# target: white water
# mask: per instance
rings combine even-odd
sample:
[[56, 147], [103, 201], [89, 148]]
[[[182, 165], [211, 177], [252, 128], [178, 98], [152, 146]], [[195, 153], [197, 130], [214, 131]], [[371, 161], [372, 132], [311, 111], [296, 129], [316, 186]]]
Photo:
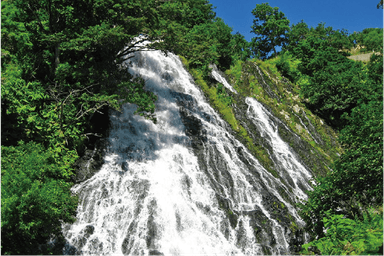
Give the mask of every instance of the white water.
[[226, 79], [221, 76], [216, 66], [210, 66], [212, 69], [212, 75], [218, 82], [222, 84], [228, 89], [234, 93], [238, 93], [237, 92], [226, 80]]
[[[291, 193], [289, 188], [265, 170], [240, 142], [231, 135], [229, 127], [209, 105], [200, 90], [196, 87], [177, 56], [168, 53], [168, 57], [156, 51], [137, 53], [129, 72], [143, 77], [146, 82], [146, 88], [159, 96], [156, 106], [157, 125], [134, 114], [135, 105], [126, 104], [120, 113], [113, 113], [111, 117], [112, 127], [109, 138], [110, 146], [102, 169], [90, 179], [73, 187], [73, 192], [79, 195], [80, 202], [75, 224], [64, 226], [64, 234], [68, 242], [64, 253], [90, 254], [115, 255], [149, 255], [159, 253], [166, 255], [246, 255], [263, 254], [263, 249], [267, 248], [271, 254], [289, 254], [288, 230], [281, 225], [265, 202], [265, 198], [274, 198], [285, 205], [292, 216], [300, 223], [294, 207], [279, 194], [278, 190], [284, 190], [295, 203], [296, 197], [305, 198], [304, 189], [309, 188], [307, 181], [310, 175], [289, 152], [289, 148], [278, 136], [269, 120], [264, 108], [258, 106], [257, 102], [251, 99], [246, 99], [249, 106], [248, 114], [251, 119], [264, 127], [265, 136], [269, 136], [273, 145], [273, 153], [279, 156], [282, 176], [293, 181]], [[199, 129], [203, 135], [199, 152], [193, 149], [194, 140], [187, 135], [181, 114], [181, 110], [194, 120], [199, 120]], [[238, 216], [235, 226], [231, 226], [228, 215], [217, 198], [222, 198]], [[252, 220], [259, 226], [268, 222], [268, 229], [261, 230], [259, 238], [255, 236]], [[262, 219], [251, 220], [250, 213], [258, 214]]]
[[287, 143], [282, 140], [278, 133], [278, 126], [269, 118], [272, 116], [255, 98], [247, 98], [246, 102], [249, 106], [247, 114], [260, 130], [265, 132], [261, 136], [267, 136], [270, 143], [273, 149], [273, 153], [279, 162], [279, 166], [281, 166], [279, 174], [289, 181], [294, 183], [293, 190], [294, 188], [294, 193], [300, 200], [305, 200], [308, 196], [303, 192], [311, 189], [309, 183], [312, 176], [310, 172], [298, 161], [296, 156], [292, 152], [292, 150]]

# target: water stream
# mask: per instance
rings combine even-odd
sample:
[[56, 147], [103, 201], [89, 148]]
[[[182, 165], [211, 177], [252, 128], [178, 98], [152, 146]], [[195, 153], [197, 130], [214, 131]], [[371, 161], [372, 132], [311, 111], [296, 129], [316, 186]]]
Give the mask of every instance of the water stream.
[[[111, 127], [105, 163], [93, 177], [74, 186], [72, 191], [80, 197], [76, 223], [63, 225], [63, 230], [67, 243], [64, 254], [141, 255], [244, 255], [269, 254], [289, 254], [296, 237], [289, 228], [293, 220], [298, 226], [303, 225], [293, 205], [297, 200], [306, 198], [305, 191], [309, 189], [310, 172], [302, 166], [288, 145], [281, 139], [269, 118], [271, 114], [256, 100], [247, 97], [248, 111], [247, 116], [269, 138], [281, 176], [285, 179], [285, 184], [268, 172], [233, 134], [230, 127], [208, 103], [200, 89], [195, 85], [191, 76], [184, 68], [179, 58], [172, 54], [165, 55], [158, 51], [136, 53], [128, 72], [145, 78], [147, 89], [158, 95], [156, 107], [157, 124], [133, 114], [137, 106], [130, 104], [125, 104], [120, 112], [111, 113]], [[221, 78], [221, 82], [228, 88], [229, 84]]]

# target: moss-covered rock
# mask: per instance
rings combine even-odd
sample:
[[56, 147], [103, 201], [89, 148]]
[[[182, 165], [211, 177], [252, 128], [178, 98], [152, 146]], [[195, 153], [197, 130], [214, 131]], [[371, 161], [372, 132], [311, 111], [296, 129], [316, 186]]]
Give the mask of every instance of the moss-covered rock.
[[[279, 135], [299, 154], [303, 164], [311, 169], [317, 176], [327, 172], [333, 160], [337, 158], [342, 151], [340, 146], [337, 142], [337, 134], [318, 117], [311, 113], [305, 106], [304, 102], [299, 96], [299, 90], [298, 86], [293, 84], [279, 74], [274, 64], [257, 60], [253, 60], [245, 62], [238, 62], [225, 72], [228, 80], [240, 94], [235, 98], [237, 102], [242, 102], [238, 97], [252, 97], [256, 99], [277, 118], [283, 123], [278, 126]], [[241, 121], [244, 111], [244, 107], [238, 106], [233, 109], [239, 109], [239, 113], [235, 115], [240, 124], [250, 128], [249, 124], [244, 125]], [[259, 139], [258, 143], [265, 145]]]
[[[224, 73], [220, 73], [232, 86], [234, 90], [227, 88], [201, 70], [189, 69], [196, 83], [201, 89], [212, 106], [228, 124], [227, 130], [239, 141], [248, 148], [249, 152], [255, 157], [262, 166], [281, 182], [281, 187], [277, 187], [280, 196], [289, 204], [295, 205], [296, 201], [292, 198], [294, 182], [282, 172], [282, 167], [273, 150], [270, 140], [248, 115], [250, 106], [247, 102], [247, 98], [255, 98], [270, 114], [270, 120], [283, 141], [291, 147], [296, 159], [315, 176], [327, 173], [333, 161], [342, 150], [337, 142], [337, 134], [320, 119], [307, 109], [299, 96], [298, 87], [290, 82], [278, 73], [276, 67], [271, 64], [257, 60], [243, 62], [239, 61]], [[188, 107], [184, 106], [189, 99], [177, 101], [181, 109], [180, 113], [188, 135], [191, 139], [195, 154], [199, 158], [200, 168], [207, 172], [208, 166], [215, 166], [216, 171], [212, 176], [212, 184], [216, 193], [218, 205], [228, 220], [222, 224], [222, 232], [228, 238], [230, 228], [235, 229], [241, 234], [244, 224], [244, 216], [249, 217], [249, 225], [254, 231], [254, 235], [263, 252], [267, 254], [271, 254], [276, 243], [271, 227], [277, 225], [281, 226], [285, 237], [288, 237], [290, 252], [298, 252], [305, 236], [302, 223], [297, 223], [290, 213], [288, 207], [266, 189], [260, 189], [263, 207], [270, 215], [266, 216], [258, 206], [253, 210], [237, 212], [229, 199], [222, 197], [226, 193], [220, 185], [215, 186], [217, 179], [227, 188], [233, 187], [233, 182], [226, 166], [222, 165], [220, 159], [206, 159], [205, 154], [215, 156], [219, 152], [213, 152], [214, 148], [204, 148], [202, 140], [206, 134], [199, 124], [199, 120], [188, 114]], [[251, 173], [258, 177], [259, 173], [252, 164], [247, 163], [247, 158], [240, 147], [236, 155], [244, 162]], [[239, 246], [244, 242], [244, 237], [240, 236], [236, 239]], [[182, 58], [185, 68], [189, 68], [188, 61]]]

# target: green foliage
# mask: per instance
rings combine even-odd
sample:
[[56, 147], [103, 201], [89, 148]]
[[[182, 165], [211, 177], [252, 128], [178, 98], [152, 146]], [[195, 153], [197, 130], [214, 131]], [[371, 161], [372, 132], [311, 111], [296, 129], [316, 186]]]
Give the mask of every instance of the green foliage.
[[[2, 233], [2, 247], [4, 252], [28, 254], [43, 253], [38, 251], [39, 244], [44, 244], [51, 235], [59, 235], [61, 221], [72, 221], [71, 217], [76, 206], [76, 199], [70, 196], [70, 184], [68, 180], [72, 173], [71, 166], [78, 157], [85, 140], [90, 136], [97, 136], [89, 122], [93, 115], [106, 107], [119, 108], [122, 101], [117, 101], [123, 97], [128, 101], [138, 105], [138, 113], [155, 121], [154, 104], [157, 98], [153, 93], [145, 91], [143, 81], [131, 77], [123, 63], [128, 54], [141, 49], [136, 46], [143, 40], [133, 41], [139, 35], [146, 35], [148, 39], [159, 38], [154, 30], [160, 26], [157, 17], [157, 7], [162, 3], [146, 0], [127, 1], [119, 0], [95, 1], [59, 1], [44, 0], [34, 1], [8, 0], [2, 2], [2, 82], [1, 86], [2, 108]], [[25, 144], [17, 144], [21, 139]]]
[[[189, 49], [185, 48], [185, 43], [187, 43], [186, 35], [196, 26], [202, 25], [206, 23], [211, 23], [215, 17], [215, 14], [212, 9], [212, 5], [206, 0], [181, 0], [177, 1], [164, 1], [157, 7], [158, 11], [159, 27], [156, 32], [161, 40], [155, 43], [156, 47], [165, 51], [165, 52], [170, 51], [176, 54], [184, 55]], [[210, 45], [206, 45], [200, 48], [205, 50]], [[194, 39], [192, 35], [188, 35], [190, 39]], [[207, 38], [208, 42], [212, 38]], [[201, 37], [204, 41], [205, 38]]]
[[[372, 38], [381, 30], [368, 30], [361, 35], [357, 34], [348, 37], [346, 31], [338, 31], [320, 24], [315, 28], [308, 29], [306, 23], [302, 22], [291, 27], [291, 31], [288, 35], [290, 42], [285, 48], [283, 56], [289, 52], [298, 60], [297, 72], [291, 81], [296, 81], [300, 87], [300, 93], [309, 108], [324, 119], [329, 124], [340, 131], [340, 142], [343, 146], [344, 150], [339, 159], [335, 161], [331, 171], [324, 177], [317, 177], [315, 189], [309, 192], [308, 201], [302, 204], [300, 214], [307, 224], [306, 228], [314, 239], [316, 236], [320, 238], [325, 235], [323, 231], [324, 225], [323, 220], [327, 213], [336, 214], [338, 210], [348, 216], [362, 216], [362, 210], [381, 204], [383, 191], [382, 184], [383, 168], [382, 170], [383, 154], [382, 131], [383, 127], [382, 118], [382, 55], [372, 55], [371, 62], [365, 66], [361, 63], [352, 61], [346, 58], [346, 50], [352, 47], [351, 38], [355, 38], [355, 46], [358, 37], [360, 41], [371, 32]], [[282, 62], [279, 67], [281, 71], [289, 74], [290, 67]], [[372, 45], [377, 44], [377, 48], [382, 49], [382, 38], [376, 38]]]
[[346, 194], [367, 205], [373, 204], [376, 205], [381, 204], [383, 200], [383, 156], [383, 110], [382, 87], [379, 85], [376, 92], [371, 92], [373, 96], [371, 100], [367, 103], [362, 103], [357, 107], [353, 109], [350, 115], [347, 115], [348, 125], [341, 131], [340, 140], [345, 149], [344, 153], [336, 163], [336, 170], [342, 172], [339, 177], [334, 177], [334, 182], [336, 186], [341, 186]]
[[198, 25], [192, 28], [186, 36], [186, 42], [185, 49], [182, 51], [187, 52], [186, 49], [189, 49], [189, 53], [186, 52], [186, 57], [191, 60], [189, 64], [195, 67], [202, 66], [212, 63], [218, 64], [217, 60], [220, 56], [218, 51], [219, 49], [219, 42], [216, 37], [215, 33], [217, 30], [216, 24], [212, 23], [211, 23]]
[[[3, 98], [6, 103], [5, 120], [13, 122], [6, 124], [8, 132], [23, 130], [24, 137], [53, 146], [64, 141], [67, 146], [74, 147], [84, 134], [93, 134], [84, 131], [89, 116], [105, 106], [119, 108], [117, 91], [123, 87], [133, 95], [127, 95], [127, 99], [139, 104], [139, 112], [148, 111], [150, 118], [154, 119], [153, 115], [155, 96], [143, 90], [143, 84], [135, 82], [121, 64], [127, 54], [134, 51], [136, 43], [126, 47], [127, 42], [139, 35], [150, 31], [148, 27], [157, 27], [149, 14], [156, 14], [151, 1], [139, 1], [129, 2], [116, 0], [95, 2], [77, 1], [75, 5], [65, 1], [33, 1], [29, 3], [17, 0], [8, 0], [2, 7], [2, 12], [11, 14], [3, 22], [4, 31], [2, 35], [7, 40], [3, 48], [6, 52], [7, 65], [3, 70]], [[11, 29], [18, 29], [23, 36], [17, 36]], [[8, 143], [16, 143], [10, 139], [16, 135], [10, 134]]]
[[176, 54], [186, 57], [189, 61], [189, 65], [194, 68], [207, 69], [209, 64], [216, 64], [222, 68], [229, 68], [235, 56], [234, 51], [236, 51], [236, 56], [242, 56], [243, 52], [244, 40], [231, 34], [232, 29], [219, 18], [215, 18], [215, 13], [213, 12], [212, 5], [206, 0], [182, 0], [178, 1], [167, 1], [159, 6], [159, 19], [160, 25], [158, 30], [161, 40], [154, 44], [156, 47], [165, 51], [171, 51]]
[[313, 237], [324, 235], [323, 230], [324, 224], [322, 220], [327, 212], [331, 210], [333, 214], [338, 210], [350, 216], [362, 216], [361, 209], [366, 209], [372, 206], [376, 207], [381, 205], [383, 200], [383, 150], [382, 132], [383, 128], [383, 117], [382, 110], [383, 106], [382, 97], [382, 89], [380, 85], [368, 103], [363, 103], [353, 109], [350, 115], [347, 115], [348, 124], [341, 132], [340, 140], [344, 147], [345, 151], [335, 163], [333, 167], [333, 171], [329, 172], [327, 176], [317, 178], [317, 184], [312, 192], [310, 190], [308, 201], [300, 206], [301, 210], [300, 214], [307, 224], [307, 229]]
[[341, 54], [345, 54], [343, 50], [351, 48], [353, 46], [350, 39], [349, 40], [347, 31], [343, 30], [335, 30], [331, 27], [326, 27], [324, 23], [319, 23], [316, 28], [308, 28], [308, 25], [303, 21], [299, 22], [299, 23], [291, 25], [290, 31], [287, 33], [288, 43], [283, 46], [283, 51], [288, 51], [292, 53], [294, 57], [302, 61], [304, 66], [302, 72], [304, 74], [312, 75], [313, 69], [306, 70], [305, 65], [315, 58], [318, 50], [325, 51], [333, 51], [335, 50]]
[[310, 29], [309, 29], [307, 24], [302, 20], [296, 24], [292, 24], [288, 33], [287, 32], [288, 43], [283, 46], [283, 49], [286, 50], [290, 51], [294, 49], [298, 46], [298, 43], [302, 40], [306, 39], [306, 38], [309, 33]]
[[[268, 42], [269, 33], [277, 32], [272, 38], [280, 38], [284, 50], [277, 57], [258, 63], [263, 69], [277, 75], [266, 75], [273, 80], [280, 77], [276, 69], [292, 82], [299, 85], [301, 97], [311, 111], [323, 118], [329, 124], [340, 131], [340, 142], [345, 150], [332, 166], [332, 170], [324, 177], [317, 177], [313, 191], [308, 192], [309, 196], [308, 201], [301, 204], [301, 216], [307, 223], [306, 228], [313, 238], [318, 237], [311, 245], [316, 246], [324, 254], [376, 254], [382, 244], [382, 236], [371, 236], [382, 233], [382, 221], [378, 223], [378, 217], [363, 212], [370, 207], [377, 207], [382, 204], [383, 186], [383, 174], [382, 131], [383, 127], [382, 104], [382, 54], [373, 54], [370, 62], [366, 65], [347, 59], [351, 47], [358, 46], [365, 51], [382, 52], [382, 29], [367, 29], [349, 36], [346, 30], [336, 30], [321, 23], [315, 28], [309, 28], [303, 21], [277, 33], [279, 25], [269, 26], [268, 19], [272, 20], [271, 24], [277, 20], [278, 8], [272, 8], [267, 4], [257, 5], [253, 12], [256, 18], [252, 27], [254, 33], [262, 35], [253, 39], [253, 49], [255, 57], [266, 58], [278, 43]], [[284, 105], [278, 103], [275, 98], [271, 101], [267, 95], [260, 96], [265, 88], [255, 85], [250, 76], [244, 77], [243, 62], [235, 62], [228, 74], [236, 80], [236, 91], [250, 95], [256, 93], [255, 97], [278, 108], [277, 112], [289, 113], [286, 104], [292, 104], [290, 100], [281, 99]], [[344, 239], [342, 229], [355, 237]], [[371, 217], [376, 219], [370, 228], [365, 228]], [[294, 131], [296, 120], [291, 116], [291, 127]], [[316, 149], [320, 147], [310, 140], [311, 145]], [[339, 213], [343, 213], [348, 219], [342, 219]], [[279, 96], [278, 88], [272, 90]], [[281, 12], [281, 20], [286, 19]], [[324, 227], [329, 228], [324, 234]], [[281, 27], [286, 25], [282, 22]]]
[[326, 233], [324, 237], [315, 240], [307, 244], [303, 245], [304, 250], [301, 253], [306, 255], [313, 254], [313, 251], [318, 251], [322, 255], [380, 255], [380, 249], [382, 254], [383, 238], [383, 214], [382, 209], [379, 213], [372, 210], [363, 214], [362, 220], [357, 218], [353, 219], [345, 218], [343, 215], [327, 213], [323, 220], [325, 224]]
[[250, 43], [245, 40], [244, 36], [238, 32], [234, 35], [233, 35], [230, 43], [231, 47], [231, 53], [233, 60], [232, 65], [235, 61], [239, 60], [244, 61], [251, 57], [251, 51], [250, 47], [251, 47]]
[[[346, 124], [341, 118], [343, 112], [349, 112], [358, 104], [358, 99], [364, 97], [372, 89], [362, 84], [365, 78], [363, 72], [361, 63], [352, 61], [340, 55], [334, 51], [318, 51], [315, 58], [305, 67], [314, 71], [310, 75], [309, 83], [301, 86], [301, 93], [304, 98], [308, 99], [308, 104], [311, 109], [322, 117], [335, 128], [339, 128]], [[302, 66], [300, 69], [303, 70]]]
[[77, 198], [72, 196], [69, 189], [72, 184], [68, 181], [72, 173], [69, 167], [72, 162], [66, 162], [62, 159], [56, 157], [57, 153], [46, 149], [42, 145], [31, 142], [27, 144], [21, 143], [15, 147], [12, 146], [8, 147], [2, 146], [1, 171], [1, 210], [2, 254], [26, 254], [49, 253], [49, 251], [39, 251], [37, 244], [44, 244], [52, 235], [58, 237], [61, 232], [61, 221], [67, 222], [71, 222], [77, 206]]
[[358, 51], [362, 53], [367, 52], [371, 52], [373, 51], [378, 52], [382, 52], [383, 42], [383, 29], [381, 28], [369, 28], [365, 29], [361, 32], [355, 32], [349, 36], [349, 39], [353, 42], [355, 47], [359, 47], [361, 49]]
[[370, 59], [370, 61], [367, 65], [367, 69], [368, 79], [369, 80], [373, 83], [378, 84], [383, 84], [383, 56], [384, 55], [380, 54], [379, 55], [373, 54]]
[[137, 77], [128, 82], [124, 82], [118, 85], [119, 87], [119, 93], [120, 97], [124, 98], [126, 100], [123, 102], [128, 102], [136, 104], [138, 108], [135, 113], [145, 117], [151, 120], [155, 123], [157, 122], [154, 112], [155, 110], [155, 106], [154, 102], [157, 100], [157, 96], [151, 92], [144, 90], [145, 82], [141, 77]]
[[[289, 36], [290, 42], [285, 48], [285, 52], [289, 52], [295, 60], [297, 59], [297, 70], [291, 68], [283, 61], [279, 63], [279, 69], [287, 74], [291, 81], [297, 82], [300, 86], [301, 95], [306, 101], [308, 107], [314, 112], [323, 118], [328, 124], [337, 129], [341, 129], [346, 125], [346, 121], [342, 117], [344, 112], [350, 113], [351, 110], [358, 105], [358, 100], [366, 96], [372, 88], [366, 85], [367, 77], [362, 64], [351, 60], [347, 59], [344, 49], [349, 49], [352, 45], [346, 31], [333, 30], [332, 27], [325, 27], [324, 23], [320, 23], [317, 27], [308, 29], [307, 25], [303, 22], [296, 25], [292, 26]], [[289, 73], [292, 69], [297, 72]]]
[[169, 22], [173, 22], [177, 23], [181, 25], [187, 29], [191, 29], [196, 25], [202, 24], [210, 21], [215, 18], [215, 14], [212, 9], [212, 5], [206, 0], [181, 0], [177, 1], [164, 1], [164, 3], [159, 6], [159, 17], [163, 23], [162, 26]]
[[[349, 216], [359, 216], [361, 221], [365, 218], [361, 211], [382, 201], [382, 55], [372, 55], [371, 61], [365, 65], [346, 59], [348, 49], [355, 45], [364, 46], [363, 50], [382, 52], [382, 29], [368, 29], [350, 36], [343, 30], [334, 30], [322, 23], [311, 29], [303, 22], [288, 27], [289, 21], [279, 9], [268, 4], [258, 4], [252, 12], [255, 17], [251, 31], [257, 35], [249, 44], [239, 32], [233, 36], [231, 28], [218, 18], [207, 0], [184, 0], [172, 1], [140, 0], [128, 1], [120, 0], [86, 1], [42, 0], [36, 1], [2, 0], [2, 91], [2, 246], [5, 253], [50, 253], [34, 250], [40, 244], [45, 243], [51, 234], [58, 235], [60, 221], [70, 221], [77, 201], [69, 194], [71, 166], [78, 156], [76, 150], [88, 136], [96, 135], [90, 127], [89, 120], [93, 114], [107, 107], [118, 108], [124, 101], [138, 104], [137, 113], [157, 122], [154, 115], [156, 96], [144, 89], [144, 82], [141, 78], [134, 79], [126, 70], [124, 62], [129, 54], [141, 49], [138, 45], [146, 39], [156, 41], [148, 47], [169, 51], [184, 56], [183, 61], [214, 106], [247, 146], [274, 175], [279, 176], [270, 168], [273, 164], [265, 150], [254, 142], [233, 114], [232, 103], [236, 102], [222, 85], [207, 86], [208, 65], [214, 63], [223, 69], [232, 68], [226, 72], [236, 80], [236, 90], [244, 96], [252, 95], [268, 103], [279, 112], [287, 112], [292, 99], [287, 98], [279, 83], [271, 86], [268, 82], [280, 78], [279, 72], [300, 86], [301, 94], [310, 109], [340, 131], [340, 140], [345, 150], [328, 176], [319, 178], [313, 192], [309, 193], [308, 203], [302, 205], [302, 215], [312, 236], [322, 237], [324, 224], [329, 225], [351, 225], [339, 217], [331, 218], [338, 208]], [[264, 73], [244, 76], [243, 66], [257, 65], [253, 62], [245, 63], [251, 54], [251, 46], [254, 56], [266, 58], [272, 51], [276, 58], [260, 63]], [[349, 241], [350, 246], [341, 248], [349, 253], [356, 252], [360, 241]], [[374, 252], [376, 240], [368, 237], [364, 252]], [[270, 98], [264, 86], [281, 98]], [[283, 46], [284, 53], [277, 55], [276, 46]], [[291, 116], [288, 121], [295, 130], [295, 117]], [[268, 81], [261, 85], [259, 79]], [[17, 144], [20, 139], [26, 143]], [[134, 41], [140, 35], [141, 39]]]
[[275, 58], [269, 59], [267, 62], [274, 64], [279, 72], [285, 77], [289, 79], [292, 83], [295, 83], [299, 81], [302, 76], [301, 72], [298, 69], [299, 63], [300, 65], [300, 60], [296, 59], [289, 51], [286, 51], [281, 54], [280, 54]]
[[[221, 19], [217, 18], [205, 23], [195, 25], [192, 29], [188, 30], [184, 28], [184, 32], [177, 34], [177, 38], [170, 38], [170, 42], [167, 41], [165, 46], [168, 50], [170, 44], [175, 53], [182, 55], [189, 60], [191, 67], [197, 68], [204, 67], [208, 67], [208, 65], [214, 63], [221, 67], [228, 68], [232, 61], [230, 44], [232, 39], [231, 28], [224, 23]], [[179, 30], [180, 26], [176, 24], [174, 29]]]
[[256, 38], [252, 38], [252, 47], [254, 55], [261, 58], [266, 58], [272, 50], [276, 57], [276, 47], [284, 45], [287, 41], [286, 35], [289, 30], [289, 20], [285, 16], [285, 14], [280, 11], [278, 7], [272, 7], [267, 3], [262, 4], [257, 4], [255, 8], [251, 11], [255, 18], [251, 27], [252, 28], [251, 32], [256, 34]]

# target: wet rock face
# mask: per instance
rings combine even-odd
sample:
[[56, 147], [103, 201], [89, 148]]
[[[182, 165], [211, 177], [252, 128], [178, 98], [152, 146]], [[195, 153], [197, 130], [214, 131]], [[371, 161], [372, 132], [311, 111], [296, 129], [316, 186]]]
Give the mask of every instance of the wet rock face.
[[[158, 92], [159, 97], [157, 114], [161, 122], [154, 124], [133, 115], [134, 108], [127, 104], [118, 118], [111, 117], [110, 146], [102, 140], [92, 146], [87, 146], [78, 162], [75, 191], [79, 194], [81, 205], [78, 211], [78, 221], [64, 232], [73, 249], [68, 246], [67, 252], [90, 254], [161, 255], [177, 255], [189, 253], [212, 255], [294, 254], [304, 240], [304, 234], [297, 231], [303, 226], [295, 208], [298, 196], [305, 194], [305, 188], [296, 180], [302, 173], [292, 159], [291, 148], [282, 147], [280, 143], [273, 143], [277, 129], [269, 129], [280, 127], [278, 118], [258, 118], [268, 111], [256, 113], [246, 98], [238, 94], [227, 84], [225, 90], [229, 90], [234, 101], [232, 108], [239, 125], [246, 129], [247, 137], [235, 131], [209, 103], [199, 87], [191, 83], [188, 75], [176, 65], [177, 56], [166, 59], [154, 53], [141, 53], [149, 58], [135, 68], [146, 76], [148, 88]], [[258, 151], [249, 149], [251, 141], [266, 150], [275, 163], [279, 177], [274, 176], [256, 157]], [[224, 76], [222, 72], [217, 72], [217, 76]], [[108, 152], [100, 150], [108, 146]], [[216, 86], [216, 82], [212, 81], [211, 86]], [[260, 128], [260, 123], [265, 124], [264, 128]], [[285, 156], [283, 163], [279, 157]]]
[[[203, 147], [203, 142], [207, 141], [206, 135], [206, 131], [202, 127], [202, 122], [200, 119], [193, 115], [194, 101], [190, 95], [176, 92], [172, 92], [172, 94], [175, 98], [177, 103], [180, 108], [180, 113], [183, 123], [185, 127], [185, 132], [191, 140], [192, 146], [195, 150], [196, 148], [196, 153], [201, 153], [202, 145]], [[209, 116], [203, 114], [203, 118], [208, 121], [211, 120]]]
[[149, 253], [149, 255], [165, 255], [162, 253], [157, 250], [150, 250]]
[[[239, 248], [245, 248], [247, 243], [244, 226], [247, 225], [252, 227], [256, 241], [261, 247], [261, 251], [265, 254], [271, 254], [279, 241], [276, 240], [271, 228], [272, 224], [270, 218], [266, 216], [260, 208], [255, 210], [245, 211], [238, 211], [234, 209], [233, 202], [226, 197], [226, 193], [230, 192], [232, 198], [236, 192], [230, 189], [225, 192], [223, 187], [230, 188], [234, 187], [234, 182], [228, 169], [229, 167], [225, 165], [225, 160], [220, 158], [220, 154], [214, 146], [209, 145], [209, 141], [201, 119], [196, 117], [196, 112], [193, 108], [193, 98], [187, 95], [177, 93], [176, 97], [185, 131], [191, 141], [191, 145], [194, 153], [199, 159], [199, 167], [210, 177], [211, 185], [215, 190], [218, 207], [225, 213], [227, 221], [222, 223], [221, 230], [224, 236], [228, 239], [230, 229], [237, 229], [237, 234], [236, 243]], [[281, 231], [287, 239], [290, 251], [285, 253], [294, 253], [300, 251], [301, 245], [304, 241], [304, 235], [303, 231], [299, 230], [292, 231], [291, 228], [293, 220], [284, 204], [280, 202], [278, 198], [268, 192], [266, 187], [261, 190], [263, 206], [272, 214], [269, 216], [276, 220], [283, 227]], [[244, 103], [238, 105], [234, 105], [235, 115], [242, 125], [255, 142], [265, 147], [270, 151], [272, 150], [271, 146], [254, 125], [247, 118], [246, 114], [248, 106]], [[253, 174], [254, 178], [260, 177], [260, 174], [256, 167], [249, 162], [242, 147], [237, 147], [237, 155], [247, 167], [249, 172]], [[244, 98], [240, 96], [236, 95], [238, 102], [244, 102]], [[228, 133], [235, 134], [232, 130], [228, 129]], [[210, 121], [207, 115], [205, 120]]]
[[96, 112], [90, 117], [88, 130], [92, 135], [88, 136], [84, 143], [79, 146], [78, 150], [80, 157], [74, 164], [75, 171], [75, 175], [73, 178], [73, 182], [78, 183], [82, 182], [88, 179], [94, 175], [101, 167], [104, 163], [104, 158], [108, 144], [106, 139], [110, 128], [109, 111], [109, 107], [104, 107], [97, 112]]
[[99, 171], [101, 167], [104, 163], [104, 158], [107, 146], [107, 139], [99, 139], [95, 144], [93, 149], [85, 149], [84, 154], [76, 162], [74, 166], [76, 171], [75, 177], [73, 179], [75, 183], [79, 183], [84, 181], [92, 177], [95, 173]]

